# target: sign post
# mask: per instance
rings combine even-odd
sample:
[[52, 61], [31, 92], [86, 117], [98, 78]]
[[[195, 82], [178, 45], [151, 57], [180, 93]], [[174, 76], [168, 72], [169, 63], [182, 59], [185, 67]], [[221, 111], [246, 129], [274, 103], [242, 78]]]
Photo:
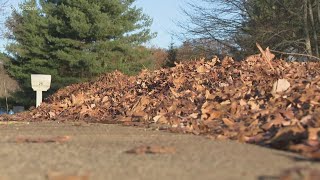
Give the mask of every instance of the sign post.
[[31, 84], [34, 91], [36, 91], [36, 107], [40, 106], [40, 105], [42, 102], [42, 91], [46, 91], [50, 88], [51, 80], [51, 75], [35, 74], [31, 74]]

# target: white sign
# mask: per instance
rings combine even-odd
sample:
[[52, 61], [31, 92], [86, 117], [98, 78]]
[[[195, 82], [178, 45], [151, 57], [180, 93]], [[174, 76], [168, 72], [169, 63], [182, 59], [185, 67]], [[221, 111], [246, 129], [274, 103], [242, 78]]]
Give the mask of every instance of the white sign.
[[51, 75], [35, 74], [31, 74], [31, 84], [34, 91], [46, 91], [50, 88], [51, 80]]
[[48, 91], [46, 90], [50, 89], [51, 79], [51, 75], [35, 74], [31, 74], [31, 84], [34, 91], [36, 91], [37, 94], [36, 99], [36, 107], [40, 106], [40, 105], [42, 101], [42, 91]]

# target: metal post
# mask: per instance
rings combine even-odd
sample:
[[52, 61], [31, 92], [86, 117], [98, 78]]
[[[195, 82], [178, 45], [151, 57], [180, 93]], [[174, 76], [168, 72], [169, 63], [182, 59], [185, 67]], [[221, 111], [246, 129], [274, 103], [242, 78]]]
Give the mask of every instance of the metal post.
[[42, 91], [36, 91], [36, 107], [40, 106], [40, 105], [42, 102]]

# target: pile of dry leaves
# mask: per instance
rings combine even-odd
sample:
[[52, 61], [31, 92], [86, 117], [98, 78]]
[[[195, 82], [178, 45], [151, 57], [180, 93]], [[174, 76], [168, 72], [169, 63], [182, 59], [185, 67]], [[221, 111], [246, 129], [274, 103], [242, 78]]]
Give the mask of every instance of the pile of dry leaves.
[[129, 77], [119, 72], [104, 75], [94, 81], [70, 86], [60, 90], [49, 98], [38, 108], [26, 113], [16, 115], [15, 119], [24, 118], [35, 120], [84, 120], [93, 122], [112, 123], [122, 123], [126, 125], [147, 126], [152, 126], [177, 132], [182, 132], [206, 135], [214, 139], [230, 139], [248, 143], [252, 143], [301, 153], [307, 157], [314, 159], [320, 159], [320, 143], [319, 139], [320, 125], [320, 62], [289, 62], [275, 59], [268, 49], [265, 51], [261, 49], [261, 54], [248, 57], [245, 61], [237, 62], [230, 57], [226, 57], [222, 60], [215, 58], [210, 61], [190, 61], [178, 64], [174, 67], [150, 72], [145, 70], [135, 77]]

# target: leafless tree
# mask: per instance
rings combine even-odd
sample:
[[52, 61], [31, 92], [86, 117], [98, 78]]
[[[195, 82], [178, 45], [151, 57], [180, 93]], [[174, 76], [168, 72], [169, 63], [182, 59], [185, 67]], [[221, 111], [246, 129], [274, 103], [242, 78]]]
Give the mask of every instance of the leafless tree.
[[201, 0], [200, 2], [196, 0], [192, 0], [187, 2], [186, 8], [182, 9], [182, 13], [187, 17], [186, 21], [176, 23], [185, 31], [181, 35], [187, 39], [197, 38], [214, 40], [226, 47], [228, 47], [233, 50], [239, 48], [233, 43], [232, 39], [234, 35], [242, 25], [244, 18], [244, 12], [246, 11], [245, 2], [247, 0]]
[[177, 23], [185, 32], [181, 35], [187, 39], [204, 38], [215, 40], [225, 47], [229, 47], [231, 51], [236, 51], [242, 54], [250, 54], [257, 51], [254, 43], [258, 42], [265, 47], [269, 46], [273, 49], [279, 52], [284, 52], [306, 54], [310, 57], [315, 56], [319, 57], [320, 15], [320, 0], [253, 0], [189, 0], [186, 7], [181, 12], [187, 17], [187, 21]]
[[[9, 0], [0, 0], [0, 13], [1, 17], [0, 20], [0, 25], [3, 26], [4, 26], [5, 17], [6, 13], [6, 9], [8, 6], [8, 4]], [[1, 26], [0, 37], [3, 38], [4, 33], [4, 29], [6, 28], [2, 27]]]

